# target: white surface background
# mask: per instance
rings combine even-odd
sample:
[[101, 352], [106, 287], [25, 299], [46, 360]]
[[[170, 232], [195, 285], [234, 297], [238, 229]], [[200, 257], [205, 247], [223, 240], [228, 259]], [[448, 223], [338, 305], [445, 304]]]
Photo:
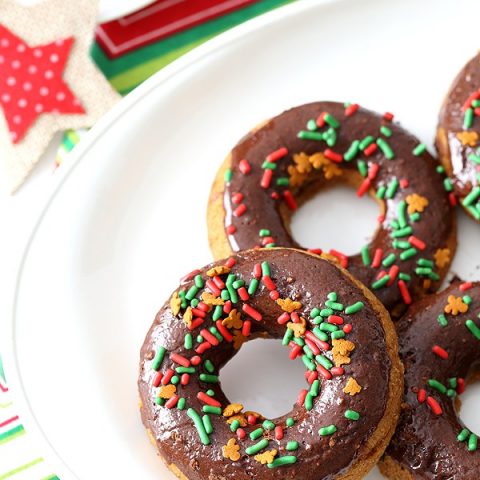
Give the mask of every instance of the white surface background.
[[[101, 137], [88, 139], [72, 173], [61, 172], [57, 181], [50, 179], [51, 162], [44, 162], [15, 198], [1, 198], [0, 217], [6, 233], [1, 241], [2, 287], [8, 324], [2, 339], [7, 350], [6, 367], [15, 390], [26, 393], [20, 400], [30, 430], [38, 423], [54, 449], [79, 478], [170, 478], [150, 447], [136, 411], [136, 382], [138, 351], [154, 315], [184, 272], [210, 261], [205, 224], [205, 209], [211, 180], [224, 155], [245, 131], [260, 121], [295, 104], [321, 99], [353, 101], [380, 112], [390, 109], [403, 124], [431, 147], [439, 107], [452, 78], [480, 44], [474, 22], [480, 13], [480, 4], [475, 0], [432, 0], [364, 1], [342, 0], [335, 2], [301, 2], [235, 29], [165, 70], [116, 108], [109, 118], [119, 117]], [[376, 213], [368, 201], [352, 204], [352, 195], [340, 191], [329, 194], [328, 203], [345, 207], [332, 213], [345, 220], [340, 228], [344, 249], [353, 251], [371, 233]], [[479, 278], [479, 227], [461, 215], [459, 252], [453, 268], [467, 278]], [[336, 243], [321, 225], [330, 220], [322, 215], [322, 195], [313, 201], [320, 212], [307, 233], [308, 205], [294, 228], [304, 243], [328, 248]], [[58, 183], [62, 184], [40, 224], [26, 256], [18, 285], [14, 285], [12, 272], [19, 263], [21, 247], [45, 201]], [[463, 413], [472, 428], [480, 432], [480, 418], [469, 399]], [[357, 217], [370, 219], [357, 224], [355, 235], [348, 227], [353, 210]], [[13, 318], [8, 310], [15, 286], [17, 294]], [[258, 408], [268, 408], [271, 398], [256, 399]], [[66, 467], [59, 464], [57, 472], [69, 478]], [[293, 393], [278, 408], [294, 403]], [[382, 478], [376, 472], [369, 479]]]

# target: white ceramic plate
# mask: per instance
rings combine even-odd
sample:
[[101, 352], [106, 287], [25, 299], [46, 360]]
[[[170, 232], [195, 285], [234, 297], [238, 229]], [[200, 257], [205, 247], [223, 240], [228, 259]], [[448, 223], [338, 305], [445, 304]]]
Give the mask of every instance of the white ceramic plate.
[[[61, 174], [58, 187], [35, 228], [21, 265], [6, 334], [10, 348], [5, 360], [11, 384], [18, 395], [28, 429], [38, 434], [61, 478], [100, 479], [109, 478], [172, 479], [155, 455], [138, 418], [136, 386], [138, 351], [154, 315], [184, 272], [210, 261], [205, 224], [205, 211], [210, 184], [217, 168], [227, 151], [252, 125], [293, 105], [320, 99], [352, 100], [377, 111], [393, 110], [404, 125], [431, 146], [440, 103], [454, 75], [480, 45], [475, 19], [480, 17], [479, 0], [346, 1], [299, 2], [233, 29], [169, 66], [130, 95], [93, 129], [77, 150], [75, 163]], [[338, 190], [318, 197], [298, 215], [293, 231], [304, 244], [355, 251], [373, 230], [376, 211], [368, 201], [355, 203], [355, 220], [352, 213], [354, 193]], [[468, 279], [480, 278], [479, 226], [460, 215], [460, 245], [453, 269]], [[265, 378], [273, 378], [260, 398], [241, 398], [247, 405], [282, 414], [293, 403], [300, 373], [292, 365], [292, 384], [285, 387], [284, 397], [272, 401], [276, 368], [267, 361]], [[468, 391], [462, 416], [480, 434], [480, 416], [473, 407], [473, 390]], [[283, 360], [275, 345], [255, 342], [245, 347], [252, 354]], [[343, 238], [329, 237], [320, 225], [336, 220]], [[239, 400], [242, 382], [236, 387], [226, 380], [228, 393]], [[238, 361], [226, 367], [240, 378]], [[317, 205], [318, 221], [308, 225], [313, 216], [313, 206]], [[374, 471], [369, 479], [381, 478]]]

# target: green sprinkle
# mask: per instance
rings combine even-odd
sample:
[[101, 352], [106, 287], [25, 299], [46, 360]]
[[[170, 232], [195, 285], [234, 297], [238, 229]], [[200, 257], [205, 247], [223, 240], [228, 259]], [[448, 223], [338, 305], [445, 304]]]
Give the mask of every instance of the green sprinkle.
[[223, 341], [223, 337], [219, 332], [216, 327], [213, 327], [213, 326], [209, 328], [210, 333], [216, 337], [219, 342], [221, 342]]
[[326, 332], [330, 332], [330, 333], [334, 332], [338, 330], [338, 328], [336, 325], [328, 323], [322, 323], [319, 328], [320, 328], [321, 331]]
[[345, 313], [348, 315], [354, 314], [359, 312], [360, 311], [364, 308], [364, 303], [361, 301], [359, 301], [347, 307], [346, 306]]
[[286, 423], [287, 427], [291, 427], [290, 428], [294, 426], [295, 422], [293, 418], [289, 417], [286, 419]]
[[447, 396], [451, 398], [455, 397], [456, 395], [456, 391], [453, 389], [448, 389], [447, 392]]
[[186, 403], [185, 397], [184, 399], [183, 397], [178, 400], [177, 407], [178, 410], [184, 410]]
[[255, 430], [252, 431], [249, 436], [251, 440], [256, 440], [262, 436], [263, 434], [264, 429], [260, 427]]
[[271, 275], [271, 271], [269, 263], [264, 261], [261, 265], [262, 272], [262, 276], [269, 276]]
[[287, 177], [280, 177], [276, 179], [276, 185], [279, 186], [288, 186], [290, 182], [289, 178]]
[[323, 141], [323, 134], [319, 132], [315, 132], [302, 130], [298, 132], [297, 137], [301, 139], [310, 140]]
[[316, 307], [314, 307], [310, 313], [310, 317], [313, 318], [314, 318], [320, 315], [320, 309], [319, 309]]
[[466, 441], [470, 434], [470, 431], [466, 428], [464, 428], [459, 434], [457, 437], [457, 439], [459, 442], [463, 442]]
[[303, 347], [305, 345], [305, 341], [301, 338], [294, 338], [293, 341], [299, 345]]
[[411, 276], [409, 274], [402, 272], [398, 274], [399, 279], [409, 282], [410, 280], [411, 282]]
[[345, 332], [341, 330], [336, 331], [331, 333], [331, 338], [333, 339], [337, 339], [344, 338], [345, 336]]
[[206, 374], [202, 373], [201, 375], [200, 373], [200, 381], [207, 383], [218, 383], [219, 379], [219, 377], [215, 375]]
[[239, 279], [232, 283], [233, 288], [238, 289], [246, 284], [245, 283], [243, 280]]
[[333, 366], [333, 365], [328, 358], [323, 355], [320, 354], [315, 357], [316, 361], [321, 365], [328, 370], [332, 368]]
[[362, 260], [364, 265], [367, 266], [371, 264], [371, 258], [369, 252], [369, 247], [370, 246], [366, 245], [362, 247], [361, 252]]
[[377, 290], [382, 288], [385, 287], [390, 280], [390, 276], [388, 274], [381, 278], [382, 279], [377, 280], [371, 285], [372, 289]]
[[329, 308], [338, 311], [343, 311], [344, 309], [344, 305], [340, 303], [328, 300], [328, 301], [325, 302], [325, 305]]
[[310, 392], [308, 393], [307, 394], [305, 398], [304, 405], [304, 406], [307, 411], [311, 411], [313, 408], [313, 401], [314, 399]]
[[464, 129], [468, 129], [472, 127], [473, 123], [474, 115], [474, 111], [472, 108], [468, 108], [465, 113], [464, 120]]
[[385, 267], [389, 267], [394, 264], [396, 260], [396, 256], [395, 253], [390, 253], [387, 257], [386, 256], [382, 262], [382, 265]]
[[353, 410], [346, 410], [344, 414], [346, 418], [353, 421], [357, 421], [360, 417], [360, 414], [357, 412]]
[[392, 219], [394, 220], [391, 220], [390, 224], [393, 229], [396, 230], [400, 228], [400, 225], [397, 219]]
[[466, 208], [475, 219], [480, 221], [480, 209], [479, 207], [471, 206], [467, 206]]
[[191, 334], [189, 333], [187, 333], [184, 338], [184, 345], [185, 349], [189, 350], [190, 349], [193, 347], [193, 338]]
[[391, 160], [395, 158], [395, 156], [394, 152], [388, 142], [382, 138], [378, 138], [376, 142], [380, 149], [383, 153], [387, 159]]
[[277, 164], [276, 163], [264, 161], [262, 165], [262, 169], [266, 169], [275, 170], [277, 168]]
[[188, 291], [187, 292], [185, 298], [190, 301], [191, 300], [194, 298], [197, 293], [199, 289], [196, 285], [192, 285]]
[[359, 147], [362, 151], [366, 149], [369, 145], [373, 143], [375, 139], [374, 138], [373, 136], [368, 136], [361, 140]]
[[213, 427], [209, 416], [207, 414], [202, 416], [202, 422], [205, 430], [208, 435], [210, 435], [212, 432], [213, 434]]
[[416, 212], [410, 215], [409, 214], [410, 219], [412, 222], [416, 222], [420, 220], [420, 217], [421, 219], [420, 213]]
[[216, 407], [208, 405], [204, 405], [202, 409], [203, 412], [206, 413], [210, 413], [216, 415], [221, 415], [222, 411], [223, 410], [219, 407]]
[[225, 183], [229, 184], [231, 182], [233, 174], [231, 169], [230, 168], [226, 170], [225, 173], [224, 179]]
[[328, 335], [317, 326], [312, 331], [316, 337], [323, 341], [328, 341]]
[[[187, 374], [192, 374], [196, 372], [196, 371], [195, 367], [185, 367], [181, 366], [176, 368], [175, 367], [175, 371], [180, 374], [189, 373]], [[202, 339], [203, 341], [203, 336]]]
[[429, 379], [427, 383], [432, 388], [443, 394], [444, 394], [447, 392], [447, 388], [441, 383], [438, 381], [434, 379]]
[[392, 245], [397, 249], [407, 249], [411, 248], [411, 244], [407, 241], [404, 241], [395, 239], [394, 241], [393, 239]]
[[445, 315], [444, 314], [440, 314], [437, 320], [441, 327], [443, 327], [443, 328], [448, 326], [448, 321]]
[[414, 156], [419, 156], [425, 152], [426, 150], [426, 145], [422, 143], [420, 143], [414, 148], [412, 152]]
[[187, 410], [187, 414], [193, 421], [200, 438], [201, 442], [205, 445], [209, 445], [210, 444], [210, 440], [204, 426], [202, 419], [198, 413], [197, 413], [194, 409], [190, 408]]
[[185, 298], [185, 292], [184, 290], [180, 290], [178, 294], [181, 300], [181, 308], [186, 309], [187, 307], [187, 302]]
[[430, 260], [424, 258], [420, 258], [417, 262], [418, 265], [422, 267], [427, 267], [433, 269], [434, 267], [434, 262]]
[[403, 251], [400, 255], [400, 259], [403, 261], [407, 260], [413, 257], [417, 254], [417, 249], [413, 247], [407, 250]]
[[204, 340], [202, 336], [200, 335], [199, 334], [196, 338], [197, 343], [202, 343]]
[[269, 441], [266, 439], [262, 439], [257, 443], [249, 447], [245, 450], [248, 455], [255, 455], [265, 448], [269, 446]]
[[444, 186], [444, 189], [448, 192], [452, 192], [453, 190], [453, 184], [451, 179], [449, 178], [445, 178], [443, 182]]
[[480, 165], [480, 156], [477, 154], [470, 154], [468, 158], [471, 161], [477, 164], [478, 165]]
[[269, 431], [274, 429], [275, 428], [275, 424], [271, 421], [269, 420], [265, 420], [262, 425], [264, 429]]
[[319, 432], [320, 436], [328, 436], [333, 434], [337, 431], [337, 427], [336, 426], [332, 424], [332, 425], [320, 428]]
[[309, 359], [307, 355], [303, 355], [302, 358], [302, 360], [305, 366], [311, 371], [315, 371], [316, 369], [316, 367], [314, 363], [311, 359]]
[[289, 451], [293, 451], [298, 449], [299, 445], [297, 441], [289, 441], [286, 446], [286, 450]]
[[338, 297], [336, 292], [331, 292], [329, 293], [328, 293], [327, 297], [329, 301], [337, 301]]
[[160, 346], [152, 362], [152, 364], [151, 368], [157, 372], [160, 368], [165, 356], [166, 350], [163, 346]]
[[313, 131], [317, 130], [317, 125], [315, 120], [313, 119], [309, 119], [306, 125], [306, 126], [309, 131]]
[[235, 419], [231, 424], [230, 426], [230, 430], [235, 433], [240, 426], [240, 424], [239, 420]]
[[254, 278], [250, 281], [250, 283], [248, 287], [248, 293], [250, 296], [254, 295], [258, 287], [259, 283], [258, 279]]
[[379, 199], [384, 199], [387, 189], [387, 187], [383, 185], [379, 187], [376, 193], [376, 197]]
[[405, 200], [403, 200], [399, 203], [398, 210], [398, 217], [399, 225], [401, 228], [405, 228], [408, 224], [406, 213], [407, 211], [407, 204]]
[[458, 381], [457, 383], [457, 378], [453, 377], [448, 380], [449, 386], [454, 389], [458, 388], [457, 387]]
[[296, 463], [298, 457], [294, 456], [282, 456], [284, 457], [279, 457], [274, 459], [272, 463], [267, 464], [267, 467], [271, 469], [284, 466], [289, 465]]
[[473, 301], [471, 296], [467, 295], [464, 295], [462, 299], [464, 303], [468, 304], [466, 305], [471, 305], [472, 301]]
[[466, 326], [474, 336], [477, 340], [480, 340], [480, 328], [470, 319], [465, 322]]
[[327, 309], [322, 309], [320, 312], [320, 316], [324, 317], [328, 317], [334, 313], [333, 309], [329, 308], [325, 308]]
[[480, 197], [480, 186], [476, 186], [478, 187], [473, 188], [471, 192], [463, 199], [462, 204], [465, 206], [470, 206], [476, 202]]
[[392, 135], [392, 130], [385, 126], [381, 126], [380, 128], [380, 132], [385, 136], [387, 137], [391, 137]]
[[366, 162], [362, 160], [358, 160], [357, 163], [357, 167], [360, 173], [363, 177], [366, 177], [368, 174], [368, 168]]
[[214, 390], [210, 389], [206, 391], [206, 394], [211, 397], [213, 397], [215, 394]]
[[176, 375], [172, 377], [170, 382], [174, 385], [176, 385], [180, 382], [180, 378]]
[[323, 134], [323, 138], [326, 142], [329, 147], [331, 147], [335, 146], [337, 138], [337, 135], [335, 129], [331, 127]]
[[204, 366], [207, 371], [207, 372], [212, 373], [215, 371], [215, 368], [211, 360], [207, 359], [204, 363]]
[[327, 124], [331, 126], [333, 128], [337, 128], [341, 125], [340, 124], [331, 114], [327, 113], [323, 116], [323, 118]]
[[194, 281], [195, 281], [195, 285], [199, 288], [203, 288], [204, 284], [204, 283], [203, 279], [201, 275], [196, 275]]
[[225, 301], [231, 300], [230, 299], [230, 295], [227, 289], [223, 289], [221, 292], [221, 298]]
[[270, 230], [266, 229], [260, 229], [259, 234], [260, 237], [263, 237], [270, 236]]
[[472, 452], [477, 450], [478, 436], [473, 433], [471, 433], [469, 437], [468, 444], [468, 451]]
[[348, 149], [344, 154], [344, 160], [348, 162], [354, 159], [358, 153], [359, 149], [360, 141], [358, 140], [354, 140]]
[[320, 381], [317, 379], [313, 381], [312, 384], [310, 388], [310, 392], [313, 397], [317, 397], [319, 393], [320, 389]]
[[413, 233], [413, 230], [411, 226], [407, 226], [407, 227], [397, 230], [391, 233], [391, 237], [394, 238], [401, 238], [409, 236]]
[[283, 338], [282, 341], [282, 345], [284, 346], [288, 345], [294, 334], [294, 333], [292, 330], [287, 328]]
[[227, 288], [230, 298], [230, 299], [234, 305], [235, 304], [238, 302], [238, 295], [236, 291], [233, 286], [234, 285], [228, 285]]
[[162, 398], [158, 397], [155, 398], [155, 403], [158, 405], [163, 406], [166, 402], [166, 400]]
[[436, 167], [436, 172], [440, 174], [444, 174], [445, 172], [445, 168], [442, 166], [440, 165]]
[[386, 193], [387, 200], [388, 199], [393, 199], [397, 191], [399, 184], [399, 182], [397, 178], [394, 178], [390, 183], [388, 186]]
[[191, 300], [190, 305], [192, 308], [196, 308], [198, 306], [199, 302], [200, 301], [196, 298], [195, 298]]

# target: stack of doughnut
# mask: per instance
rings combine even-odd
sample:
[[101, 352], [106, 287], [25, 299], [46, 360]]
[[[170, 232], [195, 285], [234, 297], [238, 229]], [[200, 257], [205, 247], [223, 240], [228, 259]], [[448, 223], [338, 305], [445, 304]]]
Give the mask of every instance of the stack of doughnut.
[[[457, 247], [455, 205], [460, 204], [473, 219], [480, 222], [480, 96], [480, 55], [467, 64], [452, 85], [441, 111], [436, 140], [440, 162], [429, 153], [424, 144], [399, 126], [390, 113], [379, 115], [354, 103], [318, 102], [295, 107], [253, 128], [227, 155], [213, 182], [207, 213], [209, 242], [215, 261], [186, 275], [158, 313], [141, 349], [139, 385], [141, 418], [152, 442], [172, 472], [181, 480], [299, 480], [362, 479], [377, 462], [383, 475], [394, 480], [478, 480], [480, 476], [480, 452], [477, 435], [458, 418], [459, 398], [480, 366], [480, 283], [455, 278], [441, 292]], [[305, 388], [300, 391], [291, 411], [280, 418], [266, 418], [259, 412], [250, 411], [223, 392], [218, 373], [246, 342], [258, 338], [279, 339], [290, 358], [305, 365]], [[289, 223], [296, 209], [319, 191], [342, 183], [355, 188], [359, 198], [369, 194], [378, 203], [380, 212], [374, 238], [355, 255], [347, 255], [338, 250], [304, 249], [292, 236]], [[337, 230], [335, 223], [322, 228]]]

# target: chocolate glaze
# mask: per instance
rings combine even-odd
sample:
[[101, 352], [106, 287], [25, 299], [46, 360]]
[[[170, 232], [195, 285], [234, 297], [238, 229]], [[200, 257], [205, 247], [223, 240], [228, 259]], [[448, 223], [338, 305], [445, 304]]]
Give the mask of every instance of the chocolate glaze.
[[[439, 119], [439, 127], [445, 130], [448, 143], [447, 148], [452, 170], [454, 191], [462, 199], [471, 191], [473, 187], [479, 185], [477, 174], [480, 170], [468, 157], [477, 150], [480, 144], [475, 147], [464, 145], [457, 137], [457, 133], [465, 131], [464, 126], [464, 112], [462, 108], [472, 93], [480, 88], [480, 53], [465, 65], [454, 81], [451, 87], [441, 111]], [[467, 131], [476, 131], [480, 136], [480, 121], [475, 116], [474, 126]], [[437, 147], [441, 154], [443, 150], [437, 139]]]
[[[380, 166], [378, 175], [372, 183], [374, 189], [387, 184], [395, 177], [408, 180], [408, 187], [400, 188], [393, 199], [385, 201], [386, 213], [384, 221], [380, 224], [369, 246], [369, 251], [372, 258], [376, 249], [381, 248], [384, 252], [383, 258], [392, 252], [399, 254], [401, 250], [393, 249], [390, 223], [397, 215], [398, 204], [410, 194], [422, 195], [429, 200], [429, 205], [421, 215], [421, 220], [413, 224], [414, 234], [428, 245], [423, 252], [407, 261], [396, 261], [402, 271], [413, 275], [409, 287], [412, 298], [418, 298], [424, 294], [423, 279], [415, 275], [414, 270], [419, 256], [430, 259], [438, 248], [446, 248], [448, 239], [455, 238], [455, 217], [442, 183], [443, 179], [436, 171], [438, 164], [427, 151], [416, 157], [412, 152], [420, 142], [400, 127], [365, 109], [361, 109], [349, 117], [345, 116], [343, 105], [335, 102], [317, 102], [293, 108], [272, 119], [259, 129], [246, 135], [231, 151], [231, 165], [233, 176], [230, 184], [226, 184], [224, 193], [225, 225], [234, 225], [238, 231], [232, 235], [226, 234], [233, 252], [259, 245], [259, 229], [270, 229], [276, 245], [301, 248], [289, 233], [281, 214], [280, 203], [271, 198], [272, 188], [265, 190], [259, 186], [264, 159], [270, 153], [282, 147], [287, 147], [290, 154], [278, 161], [274, 176], [288, 176], [287, 167], [293, 164], [292, 155], [303, 151], [308, 155], [324, 151], [326, 144], [322, 141], [304, 140], [297, 137], [297, 133], [304, 128], [309, 119], [315, 119], [323, 112], [330, 112], [341, 124], [336, 145], [331, 149], [342, 154], [347, 151], [353, 140], [372, 135], [376, 138], [382, 125], [388, 126], [394, 134], [389, 138], [385, 138], [395, 152], [395, 158], [389, 161], [379, 149], [372, 156], [358, 155], [370, 165], [374, 162]], [[369, 288], [381, 270], [364, 266], [360, 254], [349, 257], [348, 269]], [[399, 288], [395, 285], [374, 292], [394, 316], [403, 303]], [[292, 189], [293, 195], [298, 196], [313, 185], [326, 186], [328, 182], [319, 171], [313, 171], [306, 183], [296, 190]], [[243, 193], [247, 211], [238, 219], [231, 212], [236, 208], [231, 199], [235, 192]], [[244, 175], [239, 172], [239, 162], [246, 158], [253, 168], [250, 174]], [[352, 173], [358, 171], [356, 160], [342, 163], [338, 166]], [[439, 288], [440, 282], [432, 282], [431, 291]], [[328, 224], [329, 229], [336, 227]], [[363, 180], [359, 175], [359, 183]]]
[[[363, 301], [366, 307], [360, 312], [347, 318], [354, 330], [346, 337], [357, 345], [351, 356], [351, 365], [345, 365], [345, 374], [322, 383], [321, 392], [310, 412], [296, 404], [289, 414], [274, 420], [275, 424], [285, 426], [286, 417], [292, 416], [296, 421], [294, 427], [285, 429], [285, 438], [280, 442], [273, 439], [268, 448], [277, 448], [280, 456], [294, 454], [298, 456], [297, 464], [271, 469], [259, 463], [245, 453], [245, 448], [255, 443], [249, 439], [248, 434], [257, 427], [248, 426], [246, 439], [238, 442], [241, 447], [242, 458], [235, 463], [222, 457], [222, 447], [234, 436], [223, 417], [210, 416], [214, 427], [210, 445], [204, 446], [186, 412], [159, 406], [153, 402], [158, 390], [151, 385], [155, 373], [151, 368], [152, 355], [161, 344], [170, 352], [176, 352], [190, 358], [193, 353], [184, 349], [184, 336], [188, 331], [180, 315], [174, 318], [168, 301], [158, 313], [141, 350], [139, 389], [143, 406], [141, 410], [144, 425], [153, 432], [159, 452], [168, 464], [175, 463], [189, 480], [224, 480], [281, 479], [309, 480], [332, 479], [348, 470], [357, 459], [385, 413], [392, 365], [387, 349], [385, 333], [378, 314], [359, 288], [336, 267], [323, 259], [296, 250], [272, 249], [241, 252], [235, 256], [237, 263], [231, 270], [247, 281], [251, 278], [254, 264], [263, 261], [270, 262], [273, 279], [282, 298], [294, 298], [302, 303], [302, 312], [308, 312], [315, 306], [322, 306], [329, 292], [336, 291], [340, 302], [343, 298], [347, 304]], [[263, 284], [248, 302], [264, 315], [261, 322], [252, 321], [252, 339], [261, 336], [278, 339], [283, 337], [287, 326], [277, 324], [277, 318], [282, 312], [279, 306], [269, 298], [268, 291]], [[197, 391], [211, 387], [215, 392], [215, 398], [221, 401], [223, 409], [230, 403], [221, 390], [221, 385], [202, 384], [196, 375], [192, 375], [189, 385], [181, 390], [181, 395], [187, 399], [187, 406], [201, 411], [202, 403], [196, 399]], [[219, 346], [206, 351], [203, 359], [209, 358], [219, 370], [236, 352], [230, 343], [222, 342]], [[349, 376], [354, 376], [364, 389], [353, 397], [342, 392]], [[338, 430], [332, 437], [319, 437], [319, 428], [335, 423]], [[346, 420], [344, 413], [347, 408], [360, 412], [362, 418], [355, 422]], [[296, 452], [284, 451], [288, 440], [297, 440], [300, 446]], [[173, 365], [170, 360], [165, 360], [161, 371]], [[191, 280], [181, 285], [187, 289], [193, 284]], [[192, 332], [195, 338], [201, 327]], [[205, 273], [211, 265], [200, 270]]]
[[[465, 443], [458, 442], [456, 437], [464, 427], [457, 415], [452, 399], [426, 386], [427, 380], [433, 378], [446, 385], [451, 377], [465, 378], [476, 369], [480, 360], [480, 343], [465, 326], [465, 320], [472, 319], [479, 325], [478, 316], [480, 312], [480, 283], [476, 283], [472, 289], [463, 294], [459, 289], [460, 281], [456, 280], [451, 286], [444, 291], [430, 297], [425, 298], [413, 305], [396, 325], [399, 336], [401, 358], [405, 367], [405, 403], [396, 432], [388, 448], [386, 453], [410, 472], [415, 479], [441, 480], [478, 480], [480, 473], [480, 451], [469, 452]], [[448, 327], [442, 328], [439, 324], [437, 318], [444, 310], [448, 296], [463, 297], [466, 293], [474, 299], [468, 312], [457, 316], [447, 315]], [[419, 404], [416, 393], [418, 388], [423, 388], [439, 402], [443, 411], [441, 416], [435, 416], [426, 404]], [[447, 360], [441, 359], [432, 352], [433, 345], [439, 345], [450, 354]]]

